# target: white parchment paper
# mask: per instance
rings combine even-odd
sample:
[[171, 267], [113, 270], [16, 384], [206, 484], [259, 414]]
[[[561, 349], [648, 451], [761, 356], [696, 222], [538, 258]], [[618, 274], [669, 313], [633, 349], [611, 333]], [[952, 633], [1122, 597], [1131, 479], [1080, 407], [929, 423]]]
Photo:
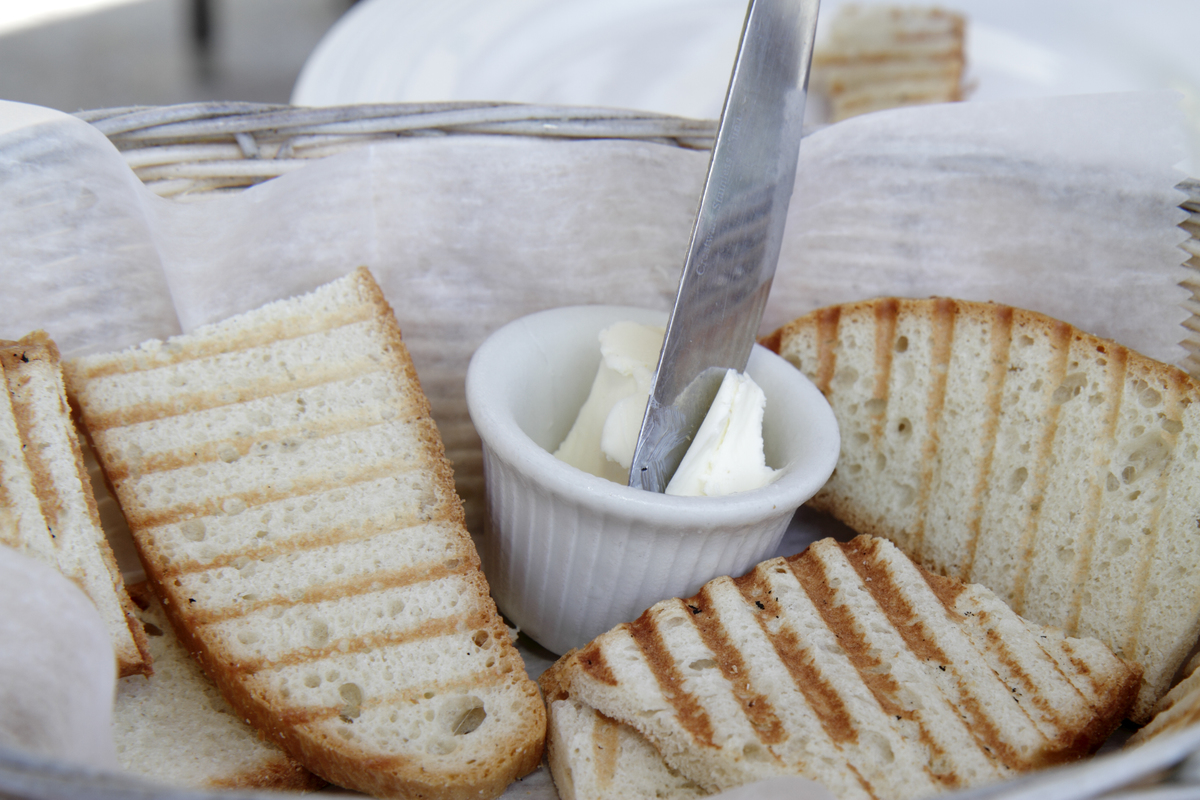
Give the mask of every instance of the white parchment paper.
[[[189, 204], [159, 199], [141, 186], [103, 135], [72, 117], [5, 103], [0, 113], [0, 248], [0, 336], [14, 338], [42, 326], [68, 355], [113, 348], [176, 332], [312, 288], [364, 263], [372, 268], [397, 313], [457, 473], [472, 530], [480, 529], [480, 447], [466, 414], [462, 382], [469, 356], [492, 329], [531, 311], [564, 304], [602, 302], [670, 308], [709, 155], [650, 142], [557, 140], [495, 136], [424, 137], [372, 145], [326, 159], [244, 192]], [[777, 276], [762, 327], [764, 333], [820, 305], [881, 295], [956, 297], [1003, 302], [1045, 312], [1167, 362], [1182, 359], [1183, 277], [1177, 164], [1184, 158], [1182, 119], [1174, 93], [1160, 92], [932, 106], [867, 115], [821, 130], [805, 139]]]
[[86, 594], [54, 568], [5, 546], [0, 548], [0, 676], [0, 748], [16, 749], [36, 757], [49, 757], [92, 768], [117, 770], [117, 755], [111, 727], [116, 671], [110, 637], [104, 622]]
[[[38, 327], [47, 330], [67, 357], [163, 337], [316, 287], [364, 263], [371, 268], [396, 312], [451, 458], [473, 533], [481, 528], [482, 480], [478, 439], [466, 413], [462, 382], [471, 352], [495, 328], [530, 311], [567, 304], [618, 303], [670, 308], [709, 156], [653, 142], [559, 140], [490, 136], [423, 137], [370, 145], [320, 161], [244, 192], [183, 203], [151, 196], [101, 133], [75, 118], [19, 104], [0, 103], [0, 337], [16, 338]], [[783, 249], [762, 333], [821, 305], [883, 295], [991, 300], [1042, 311], [1167, 362], [1183, 358], [1184, 277], [1178, 164], [1184, 157], [1182, 118], [1172, 93], [1136, 93], [923, 107], [868, 115], [822, 129], [805, 139]], [[554, 797], [553, 786], [542, 770], [510, 789], [511, 796]], [[549, 654], [526, 653], [534, 675], [548, 664]], [[786, 540], [799, 548], [804, 530]]]

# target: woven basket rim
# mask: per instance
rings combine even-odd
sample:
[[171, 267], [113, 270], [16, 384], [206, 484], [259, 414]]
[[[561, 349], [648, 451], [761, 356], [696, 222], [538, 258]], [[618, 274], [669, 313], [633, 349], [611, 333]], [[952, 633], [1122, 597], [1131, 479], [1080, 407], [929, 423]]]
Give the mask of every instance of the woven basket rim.
[[308, 107], [246, 102], [203, 102], [164, 106], [133, 106], [81, 111], [74, 115], [106, 135], [146, 185], [158, 195], [190, 200], [217, 191], [237, 191], [294, 170], [297, 159], [324, 157], [369, 142], [416, 136], [497, 135], [563, 139], [617, 139], [641, 141], [694, 150], [710, 150], [718, 122], [626, 109], [498, 102], [442, 102], [365, 104], [323, 107]]

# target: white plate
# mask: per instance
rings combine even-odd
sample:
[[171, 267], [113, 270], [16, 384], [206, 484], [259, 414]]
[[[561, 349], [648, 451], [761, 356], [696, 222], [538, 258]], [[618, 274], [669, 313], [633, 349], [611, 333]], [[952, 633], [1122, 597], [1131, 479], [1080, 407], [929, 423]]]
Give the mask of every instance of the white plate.
[[[295, 86], [292, 102], [301, 105], [457, 100], [490, 100], [629, 108], [702, 118], [718, 117], [746, 8], [746, 0], [438, 0], [362, 0], [328, 33], [309, 58]], [[1200, 101], [1200, 3], [1195, 0], [1143, 0], [1137, 4], [1113, 0], [949, 0], [938, 4], [968, 16], [968, 80], [974, 85], [973, 100], [1177, 87], [1190, 96], [1194, 121]], [[824, 0], [821, 19], [827, 22], [843, 0]]]

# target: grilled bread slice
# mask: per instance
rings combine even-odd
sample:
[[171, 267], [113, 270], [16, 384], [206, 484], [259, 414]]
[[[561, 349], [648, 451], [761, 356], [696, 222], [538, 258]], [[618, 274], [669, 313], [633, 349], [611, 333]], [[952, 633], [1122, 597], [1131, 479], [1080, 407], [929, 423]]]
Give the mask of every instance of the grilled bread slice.
[[827, 99], [831, 123], [873, 111], [906, 106], [961, 100], [965, 55], [965, 17], [939, 8], [890, 6], [885, 4], [843, 5], [832, 19], [828, 35], [814, 49], [810, 86]]
[[9, 510], [0, 514], [11, 520], [6, 534], [0, 522], [0, 534], [5, 544], [55, 567], [84, 591], [99, 610], [109, 632], [117, 662], [119, 677], [151, 672], [146, 639], [124, 585], [114, 554], [101, 526], [93, 491], [65, 394], [58, 350], [52, 341], [40, 330], [16, 342], [0, 342], [0, 370], [6, 390], [0, 401], [0, 506]]
[[920, 564], [936, 573], [986, 585], [1022, 616], [1078, 636], [1095, 637], [1145, 670], [1133, 718], [1143, 723], [1200, 635], [1200, 539], [1200, 384], [1181, 371], [1042, 315], [999, 305], [940, 299], [914, 300], [879, 299], [818, 310], [774, 332], [766, 342], [813, 379], [831, 403], [842, 432], [842, 450], [835, 474], [812, 502], [860, 532], [889, 538]]
[[632, 728], [602, 715], [579, 701], [569, 698], [548, 702], [547, 758], [560, 800], [631, 800], [635, 798], [657, 798], [661, 800], [690, 800], [708, 795], [704, 790], [669, 767], [650, 743]]
[[[25, 444], [21, 436], [7, 383], [7, 371], [0, 371], [0, 386], [5, 390], [0, 395], [0, 543], [57, 568], [54, 541], [46, 524], [34, 485], [34, 478], [25, 456]], [[0, 359], [0, 370], [3, 370], [3, 359]]]
[[393, 314], [367, 269], [361, 269], [305, 295], [274, 303], [173, 339], [67, 363], [68, 384], [127, 520], [153, 589], [181, 639], [238, 713], [310, 770], [335, 784], [377, 796], [490, 797], [539, 764], [545, 729], [545, 708], [488, 594], [439, 437]]
[[1128, 740], [1128, 746], [1133, 747], [1143, 744], [1159, 736], [1175, 733], [1200, 722], [1200, 656], [1196, 656], [1184, 670], [1186, 677], [1173, 687], [1155, 706], [1151, 720]]
[[822, 784], [838, 797], [918, 797], [998, 781], [1019, 772], [1081, 757], [1098, 747], [1125, 716], [1137, 690], [1139, 672], [1095, 640], [1068, 639], [1055, 630], [1031, 624], [1016, 616], [991, 591], [924, 572], [887, 541], [863, 535], [846, 544], [823, 539], [796, 556], [766, 561], [741, 579], [717, 578], [689, 599], [665, 601], [565, 657], [550, 675], [566, 695], [636, 729], [654, 746], [668, 765], [710, 792], [781, 774], [798, 774]]
[[564, 657], [540, 676], [539, 681], [547, 707], [548, 723], [546, 757], [560, 800], [632, 800], [636, 798], [656, 798], [660, 800], [691, 800], [709, 794], [667, 765], [649, 742], [633, 728], [603, 715], [569, 695], [556, 676], [571, 660]]
[[185, 788], [258, 788], [314, 790], [325, 784], [246, 724], [224, 700], [174, 634], [164, 612], [144, 583], [128, 587], [138, 608], [137, 615], [146, 630], [155, 669], [152, 676], [132, 676], [119, 680], [113, 710], [113, 729], [119, 765], [127, 771], [164, 784]]

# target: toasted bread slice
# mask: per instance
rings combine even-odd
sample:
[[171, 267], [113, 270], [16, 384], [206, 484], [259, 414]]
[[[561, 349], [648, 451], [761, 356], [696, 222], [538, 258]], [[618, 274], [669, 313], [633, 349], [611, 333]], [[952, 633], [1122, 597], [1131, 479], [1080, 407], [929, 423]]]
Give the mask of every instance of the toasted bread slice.
[[0, 542], [26, 555], [57, 568], [54, 541], [46, 524], [34, 486], [34, 478], [25, 457], [25, 445], [14, 414], [12, 396], [7, 387], [7, 376], [3, 369], [3, 359], [0, 359], [0, 385], [5, 389], [0, 395]]
[[797, 556], [766, 561], [741, 579], [717, 578], [692, 598], [658, 603], [635, 622], [619, 626], [564, 659], [549, 675], [563, 694], [634, 728], [653, 744], [667, 764], [708, 791], [718, 791], [776, 775], [796, 774], [823, 784], [838, 797], [916, 797], [998, 781], [1019, 772], [1078, 758], [1097, 749], [1125, 716], [1137, 690], [1139, 672], [1093, 640], [1074, 640], [1020, 619], [986, 589], [925, 573], [887, 541], [862, 535], [846, 545], [822, 539]]
[[128, 588], [138, 607], [137, 615], [146, 630], [155, 668], [152, 676], [131, 676], [118, 681], [113, 713], [113, 727], [118, 760], [123, 769], [157, 782], [183, 788], [257, 788], [315, 790], [326, 783], [303, 768], [275, 745], [262, 739], [226, 702], [179, 641], [157, 601], [143, 583]]
[[642, 797], [666, 800], [689, 800], [710, 794], [668, 766], [649, 742], [632, 728], [602, 715], [579, 701], [569, 698], [548, 703], [548, 719], [547, 758], [560, 800], [625, 800]]
[[313, 772], [335, 784], [379, 796], [492, 797], [539, 763], [545, 728], [544, 706], [489, 596], [435, 425], [392, 311], [366, 268], [305, 295], [275, 303], [173, 339], [67, 363], [68, 383], [129, 524], [151, 584], [182, 641], [240, 715]]
[[861, 114], [890, 108], [962, 100], [966, 17], [943, 9], [927, 7], [906, 7], [872, 4], [842, 6], [832, 20], [829, 31], [814, 50], [810, 87], [828, 100], [830, 121], [835, 122]]
[[101, 524], [88, 472], [84, 466], [80, 444], [67, 404], [57, 348], [43, 332], [35, 332], [17, 342], [0, 342], [0, 366], [7, 391], [0, 401], [0, 495], [12, 521], [3, 539], [18, 550], [54, 566], [83, 590], [97, 607], [109, 631], [117, 661], [119, 677], [151, 672], [146, 640]]
[[940, 299], [918, 300], [879, 299], [818, 310], [776, 331], [766, 342], [813, 379], [832, 405], [842, 433], [842, 453], [833, 477], [812, 502], [858, 531], [889, 538], [924, 567], [941, 574], [986, 585], [1024, 617], [1080, 636], [1095, 637], [1145, 670], [1133, 718], [1143, 723], [1200, 635], [1200, 541], [1195, 535], [1200, 509], [1200, 383], [1176, 369], [1042, 315], [999, 305]]
[[666, 764], [652, 745], [635, 729], [607, 717], [569, 695], [558, 679], [559, 672], [571, 661], [565, 656], [544, 672], [539, 679], [548, 712], [546, 756], [560, 800], [625, 800], [642, 797], [663, 800], [690, 800], [710, 794]]
[[1128, 740], [1127, 745], [1131, 747], [1138, 746], [1160, 736], [1176, 733], [1186, 728], [1200, 723], [1200, 656], [1196, 656], [1185, 668], [1186, 677], [1178, 683], [1154, 706], [1152, 719]]

